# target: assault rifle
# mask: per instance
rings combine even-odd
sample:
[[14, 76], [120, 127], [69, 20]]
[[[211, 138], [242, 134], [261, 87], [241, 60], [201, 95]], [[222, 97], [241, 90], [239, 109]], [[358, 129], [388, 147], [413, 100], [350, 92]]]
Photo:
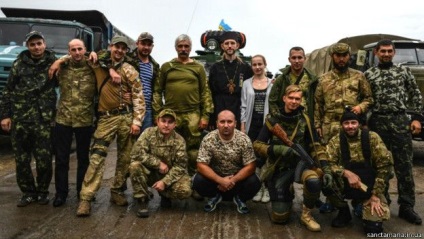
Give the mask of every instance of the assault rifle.
[[287, 134], [284, 130], [281, 125], [276, 122], [271, 122], [270, 118], [266, 120], [266, 124], [269, 130], [276, 136], [281, 140], [283, 141], [283, 143], [290, 147], [298, 153], [300, 157], [300, 160], [297, 165], [295, 171], [294, 176], [294, 180], [296, 183], [300, 183], [301, 181], [302, 172], [307, 168], [310, 169], [314, 169], [318, 168], [318, 167], [315, 162], [303, 148], [301, 145], [290, 140]]

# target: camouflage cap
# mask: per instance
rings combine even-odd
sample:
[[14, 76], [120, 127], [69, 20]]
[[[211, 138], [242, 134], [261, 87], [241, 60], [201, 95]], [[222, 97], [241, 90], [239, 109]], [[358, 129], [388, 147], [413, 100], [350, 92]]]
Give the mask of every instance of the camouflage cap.
[[25, 37], [25, 42], [27, 42], [31, 39], [35, 37], [36, 37], [40, 38], [44, 40], [45, 39], [41, 32], [37, 31], [32, 31], [28, 33]]
[[160, 118], [164, 116], [168, 115], [174, 118], [175, 121], [176, 119], [176, 115], [174, 111], [170, 109], [164, 109], [159, 113], [158, 118]]
[[129, 47], [128, 39], [127, 38], [123, 36], [116, 35], [112, 38], [111, 43], [113, 45], [114, 45], [118, 43], [122, 43], [126, 44], [127, 47]]
[[349, 45], [345, 43], [337, 43], [332, 46], [330, 54], [333, 55], [331, 54], [337, 53], [342, 54], [347, 53], [351, 54], [351, 49]]
[[153, 37], [150, 33], [146, 32], [143, 32], [139, 35], [138, 40], [138, 41], [149, 40], [152, 42], [154, 42]]

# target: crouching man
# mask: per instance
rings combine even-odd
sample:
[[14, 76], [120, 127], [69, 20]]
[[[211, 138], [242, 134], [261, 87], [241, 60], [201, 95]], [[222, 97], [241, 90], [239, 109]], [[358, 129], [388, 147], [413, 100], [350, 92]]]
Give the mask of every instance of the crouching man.
[[149, 194], [148, 188], [149, 186], [157, 190], [161, 197], [161, 207], [171, 207], [171, 199], [184, 199], [190, 197], [192, 192], [191, 187], [191, 180], [187, 172], [187, 166], [188, 160], [186, 152], [186, 146], [184, 138], [174, 131], [176, 124], [176, 114], [171, 109], [164, 109], [159, 114], [157, 120], [157, 126], [148, 128], [143, 132], [133, 147], [131, 154], [131, 163], [129, 169], [134, 192], [134, 198], [139, 202], [139, 208], [136, 216], [144, 218], [149, 216], [148, 208]]
[[363, 206], [362, 213], [362, 217], [365, 233], [379, 233], [383, 231], [382, 225], [384, 220], [388, 220], [390, 216], [390, 212], [384, 194], [384, 190], [388, 184], [389, 179], [393, 171], [393, 161], [391, 153], [386, 147], [379, 135], [374, 132], [364, 129], [360, 129], [359, 119], [357, 115], [351, 112], [345, 112], [342, 116], [341, 121], [342, 129], [338, 135], [332, 138], [327, 146], [328, 164], [322, 166], [325, 173], [323, 178], [324, 190], [333, 205], [339, 209], [338, 215], [332, 222], [332, 227], [345, 227], [352, 219], [348, 203], [343, 199], [352, 199], [352, 204], [359, 204]]

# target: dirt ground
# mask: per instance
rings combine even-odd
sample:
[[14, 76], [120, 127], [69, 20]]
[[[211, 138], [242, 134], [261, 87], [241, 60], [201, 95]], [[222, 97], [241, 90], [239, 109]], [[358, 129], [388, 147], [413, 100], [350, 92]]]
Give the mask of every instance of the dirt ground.
[[[109, 203], [110, 193], [109, 188], [114, 172], [114, 162], [116, 158], [116, 145], [111, 145], [101, 189], [97, 192], [96, 200], [92, 205], [92, 216], [85, 218], [76, 217], [77, 198], [75, 186], [75, 153], [71, 157], [70, 184], [70, 194], [65, 205], [56, 209], [51, 204], [43, 206], [35, 203], [23, 208], [16, 207], [17, 200], [22, 196], [16, 183], [14, 159], [7, 139], [0, 138], [0, 238], [152, 238], [186, 238], [190, 239], [209, 238], [323, 238], [366, 238], [362, 232], [361, 220], [355, 217], [350, 225], [346, 228], [339, 229], [331, 227], [331, 221], [338, 213], [320, 214], [316, 209], [313, 214], [322, 227], [322, 232], [311, 233], [299, 223], [302, 194], [301, 186], [296, 184], [296, 196], [290, 223], [286, 225], [279, 225], [271, 223], [269, 218], [270, 204], [247, 202], [251, 212], [246, 215], [240, 215], [232, 202], [222, 202], [213, 213], [204, 213], [203, 208], [204, 203], [192, 200], [174, 201], [171, 209], [163, 209], [159, 207], [160, 198], [155, 191], [155, 196], [148, 206], [151, 212], [150, 218], [144, 219], [138, 218], [135, 214], [137, 207], [133, 202], [130, 182], [126, 194], [130, 204], [124, 208]], [[412, 225], [397, 217], [398, 213], [396, 186], [395, 178], [391, 183], [390, 193], [394, 202], [391, 206], [391, 220], [384, 223], [385, 232], [397, 237], [408, 236], [412, 238], [416, 236], [421, 238], [424, 233], [423, 226]], [[424, 142], [414, 142], [414, 173], [416, 185], [416, 211], [424, 218]], [[50, 188], [50, 197], [54, 197], [54, 179]]]

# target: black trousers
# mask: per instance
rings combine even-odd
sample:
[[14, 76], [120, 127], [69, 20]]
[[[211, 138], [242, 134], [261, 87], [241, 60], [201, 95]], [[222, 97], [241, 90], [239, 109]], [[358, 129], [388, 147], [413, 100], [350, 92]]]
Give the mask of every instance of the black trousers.
[[206, 197], [213, 197], [220, 193], [224, 200], [231, 200], [234, 196], [238, 195], [242, 202], [246, 202], [254, 197], [261, 187], [261, 183], [257, 175], [253, 174], [244, 180], [236, 183], [235, 187], [231, 190], [226, 192], [222, 192], [218, 190], [216, 183], [206, 178], [200, 174], [196, 173], [193, 179], [193, 184], [192, 188], [198, 192], [201, 196]]
[[56, 195], [58, 196], [67, 197], [69, 191], [68, 180], [68, 176], [71, 146], [73, 133], [75, 134], [76, 142], [76, 148], [78, 164], [77, 165], [77, 175], [76, 187], [78, 195], [81, 190], [83, 180], [89, 164], [89, 149], [93, 130], [91, 126], [87, 127], [78, 127], [74, 128], [70, 126], [67, 126], [56, 123], [54, 132], [55, 146], [55, 154], [56, 158], [55, 163], [55, 181]]

